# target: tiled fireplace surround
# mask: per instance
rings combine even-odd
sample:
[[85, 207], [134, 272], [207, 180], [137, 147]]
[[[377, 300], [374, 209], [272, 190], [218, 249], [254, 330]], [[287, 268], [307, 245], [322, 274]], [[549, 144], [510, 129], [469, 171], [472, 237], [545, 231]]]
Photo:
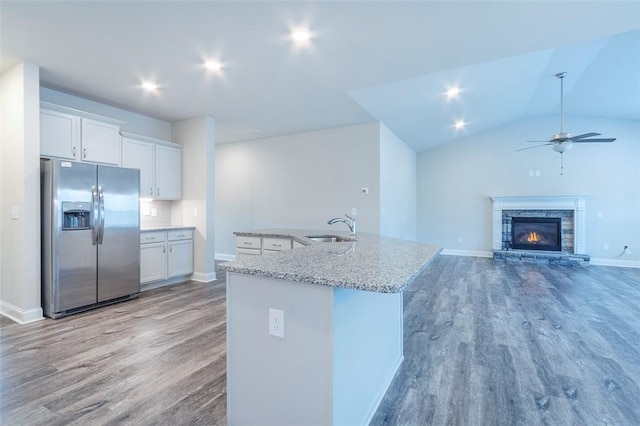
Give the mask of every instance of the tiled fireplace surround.
[[562, 253], [576, 254], [585, 254], [585, 196], [511, 196], [491, 197], [493, 204], [493, 222], [492, 245], [494, 251], [508, 250], [511, 238], [511, 217], [561, 217], [561, 239]]

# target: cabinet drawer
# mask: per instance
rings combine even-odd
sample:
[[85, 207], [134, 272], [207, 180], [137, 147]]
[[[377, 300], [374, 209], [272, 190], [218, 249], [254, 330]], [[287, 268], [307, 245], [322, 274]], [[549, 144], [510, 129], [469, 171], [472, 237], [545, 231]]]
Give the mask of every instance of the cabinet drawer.
[[291, 249], [291, 240], [283, 238], [263, 238], [263, 244], [262, 248], [265, 250], [276, 251], [282, 251]]
[[193, 239], [193, 231], [191, 230], [177, 230], [173, 231], [168, 231], [167, 233], [168, 237], [168, 241], [184, 240], [189, 239]]
[[160, 232], [149, 232], [141, 233], [140, 236], [140, 242], [141, 244], [150, 243], [165, 242], [166, 240], [166, 232], [158, 231]]
[[252, 236], [237, 236], [237, 247], [240, 248], [261, 249], [261, 238]]

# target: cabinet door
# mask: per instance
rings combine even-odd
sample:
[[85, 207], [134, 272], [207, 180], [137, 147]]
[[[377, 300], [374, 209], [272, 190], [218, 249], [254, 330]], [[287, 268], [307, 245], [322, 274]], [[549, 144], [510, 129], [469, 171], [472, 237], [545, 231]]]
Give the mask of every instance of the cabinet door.
[[162, 243], [154, 243], [142, 244], [140, 248], [141, 252], [140, 259], [140, 280], [141, 284], [156, 281], [162, 280], [166, 278], [166, 261], [167, 257], [166, 250], [166, 245], [163, 241]]
[[161, 199], [181, 199], [181, 149], [160, 145], [156, 145], [155, 150], [155, 168], [156, 198]]
[[124, 138], [122, 145], [122, 167], [140, 169], [140, 194], [141, 198], [155, 198], [155, 186], [153, 180], [154, 156], [154, 144], [147, 142]]
[[44, 157], [56, 157], [74, 160], [79, 158], [80, 118], [76, 116], [55, 111], [43, 110], [40, 111], [40, 155]]
[[82, 121], [82, 148], [81, 159], [85, 161], [116, 165], [120, 165], [120, 143], [119, 126], [83, 118]]
[[257, 256], [261, 255], [261, 250], [259, 249], [249, 249], [237, 248], [236, 253], [236, 260], [253, 257], [253, 256]]
[[179, 241], [173, 241], [168, 243], [169, 250], [168, 255], [168, 277], [170, 278], [175, 276], [188, 275], [193, 273], [193, 240], [181, 240]]

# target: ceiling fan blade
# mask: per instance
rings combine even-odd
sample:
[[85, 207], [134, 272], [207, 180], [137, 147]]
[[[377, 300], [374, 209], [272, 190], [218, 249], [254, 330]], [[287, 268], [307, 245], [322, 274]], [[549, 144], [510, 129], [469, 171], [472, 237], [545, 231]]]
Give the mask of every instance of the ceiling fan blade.
[[517, 151], [521, 151], [525, 150], [532, 149], [544, 146], [553, 145], [553, 143], [546, 143], [544, 144], [539, 145], [523, 148], [515, 150]]
[[531, 143], [552, 143], [548, 140], [528, 140], [524, 142]]
[[616, 138], [599, 138], [597, 139], [589, 139], [573, 140], [574, 143], [584, 143], [599, 142], [597, 143], [604, 142], [612, 142], [616, 140]]
[[592, 132], [591, 133], [587, 133], [575, 136], [573, 136], [570, 138], [574, 141], [590, 137], [595, 136], [599, 136], [602, 134], [598, 133]]

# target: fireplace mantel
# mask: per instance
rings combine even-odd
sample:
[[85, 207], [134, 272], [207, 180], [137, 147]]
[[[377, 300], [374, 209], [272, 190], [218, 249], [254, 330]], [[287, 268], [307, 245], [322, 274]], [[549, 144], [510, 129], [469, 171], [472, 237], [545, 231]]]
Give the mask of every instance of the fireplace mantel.
[[493, 204], [493, 219], [492, 246], [493, 250], [502, 250], [502, 210], [573, 210], [574, 224], [574, 253], [586, 253], [585, 240], [585, 207], [587, 195], [552, 195], [550, 196], [494, 196], [490, 197]]

